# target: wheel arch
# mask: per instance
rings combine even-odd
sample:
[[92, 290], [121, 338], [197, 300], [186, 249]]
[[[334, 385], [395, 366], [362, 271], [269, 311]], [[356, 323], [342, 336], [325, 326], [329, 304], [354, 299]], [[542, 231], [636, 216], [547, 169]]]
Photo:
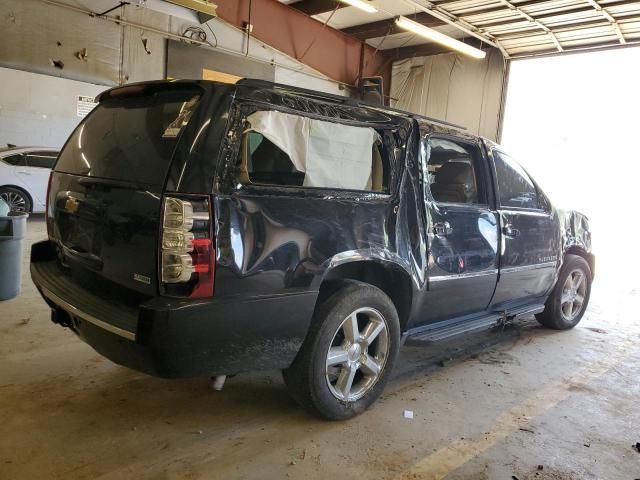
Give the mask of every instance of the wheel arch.
[[316, 306], [320, 305], [326, 299], [341, 288], [345, 280], [355, 280], [375, 286], [389, 296], [397, 310], [400, 323], [401, 333], [406, 330], [412, 307], [413, 291], [410, 274], [400, 266], [392, 262], [373, 259], [362, 259], [339, 264], [327, 270], [324, 275], [320, 284], [318, 296], [316, 302]]
[[592, 253], [588, 252], [580, 246], [576, 245], [572, 245], [565, 250], [564, 254], [563, 263], [566, 259], [567, 255], [574, 255], [579, 256], [585, 259], [589, 266], [591, 273], [592, 281], [595, 276], [595, 257]]
[[30, 214], [33, 210], [34, 206], [34, 201], [32, 196], [28, 190], [23, 187], [17, 185], [11, 184], [3, 184], [5, 185], [0, 185], [0, 189], [5, 188], [10, 188], [18, 190], [25, 194], [28, 198], [30, 203], [31, 208], [29, 212]]

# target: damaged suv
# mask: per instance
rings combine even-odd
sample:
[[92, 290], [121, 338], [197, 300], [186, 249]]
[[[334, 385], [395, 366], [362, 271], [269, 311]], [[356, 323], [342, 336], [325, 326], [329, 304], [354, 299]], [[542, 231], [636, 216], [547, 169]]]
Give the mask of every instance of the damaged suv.
[[578, 324], [587, 306], [595, 267], [587, 217], [556, 209], [531, 177], [497, 145], [444, 122], [336, 96], [260, 81], [244, 80], [232, 85], [203, 81], [148, 82], [111, 89], [99, 96], [99, 104], [81, 123], [64, 146], [49, 181], [47, 212], [48, 240], [33, 245], [30, 275], [52, 311], [52, 321], [68, 328], [104, 356], [121, 365], [161, 377], [223, 375], [255, 370], [282, 369], [291, 394], [307, 409], [328, 419], [345, 419], [364, 411], [382, 393], [402, 342], [409, 338], [426, 343], [486, 328], [520, 316], [535, 315], [544, 326], [565, 330]]

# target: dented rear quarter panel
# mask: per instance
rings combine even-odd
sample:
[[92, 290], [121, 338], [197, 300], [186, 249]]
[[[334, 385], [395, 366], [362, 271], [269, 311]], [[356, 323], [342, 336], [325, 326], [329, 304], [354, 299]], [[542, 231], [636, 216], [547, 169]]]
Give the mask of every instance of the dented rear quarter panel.
[[[220, 166], [215, 198], [217, 253], [216, 298], [289, 294], [304, 291], [318, 291], [323, 280], [331, 269], [352, 262], [372, 262], [401, 271], [410, 279], [413, 291], [423, 288], [426, 257], [423, 205], [417, 172], [417, 135], [413, 119], [362, 108], [315, 102], [289, 95], [280, 95], [270, 90], [260, 91], [246, 90], [238, 92], [225, 142], [223, 159]], [[238, 184], [236, 167], [239, 156], [243, 119], [248, 113], [257, 109], [291, 111], [319, 119], [393, 130], [402, 138], [403, 150], [392, 170], [388, 194], [359, 191]]]

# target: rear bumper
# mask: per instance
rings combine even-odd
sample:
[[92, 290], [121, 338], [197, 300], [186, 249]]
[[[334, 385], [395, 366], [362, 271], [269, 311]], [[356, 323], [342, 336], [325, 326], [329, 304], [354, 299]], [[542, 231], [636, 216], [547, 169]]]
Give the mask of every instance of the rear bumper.
[[121, 365], [156, 376], [171, 378], [226, 374], [248, 371], [287, 368], [295, 357], [306, 335], [315, 303], [317, 291], [265, 297], [237, 297], [226, 301], [177, 299], [162, 297], [153, 297], [137, 306], [119, 303], [117, 298], [106, 298], [77, 283], [58, 265], [53, 244], [49, 241], [33, 244], [31, 258], [31, 275], [33, 281], [52, 311], [52, 320], [70, 329], [102, 355]]

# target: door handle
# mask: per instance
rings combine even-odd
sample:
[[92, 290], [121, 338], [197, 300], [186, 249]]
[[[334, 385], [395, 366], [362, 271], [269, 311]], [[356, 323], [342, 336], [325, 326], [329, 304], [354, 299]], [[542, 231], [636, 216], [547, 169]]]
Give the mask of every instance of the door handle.
[[31, 175], [31, 172], [25, 171], [19, 171], [21, 170], [18, 171], [16, 172], [22, 175]]
[[445, 222], [438, 222], [434, 223], [433, 228], [435, 234], [439, 236], [445, 236], [450, 234], [454, 231], [453, 230], [448, 221], [443, 221]]
[[514, 228], [512, 224], [508, 223], [503, 228], [503, 233], [505, 236], [514, 238], [519, 236], [521, 231], [515, 228]]

